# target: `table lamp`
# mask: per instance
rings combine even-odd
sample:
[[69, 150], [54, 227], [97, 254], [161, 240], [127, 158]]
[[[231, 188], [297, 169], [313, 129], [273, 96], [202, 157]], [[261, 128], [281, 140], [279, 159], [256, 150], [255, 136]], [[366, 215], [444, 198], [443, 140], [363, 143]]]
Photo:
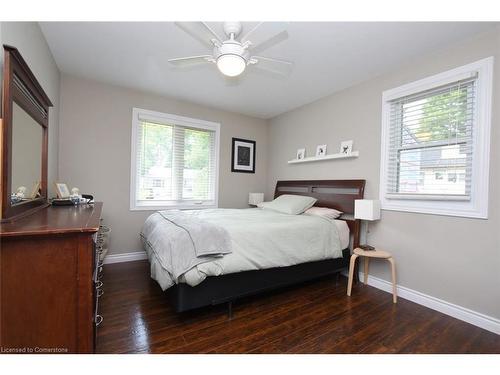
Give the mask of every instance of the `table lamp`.
[[[360, 200], [355, 200], [355, 207], [354, 218], [367, 221], [367, 232], [366, 239], [368, 235], [368, 222], [378, 220], [380, 219], [380, 200], [372, 200], [362, 199]], [[366, 244], [359, 247], [365, 250], [373, 250], [375, 248]]]
[[264, 201], [264, 193], [249, 193], [249, 197], [248, 204], [253, 206], [257, 206], [260, 203]]

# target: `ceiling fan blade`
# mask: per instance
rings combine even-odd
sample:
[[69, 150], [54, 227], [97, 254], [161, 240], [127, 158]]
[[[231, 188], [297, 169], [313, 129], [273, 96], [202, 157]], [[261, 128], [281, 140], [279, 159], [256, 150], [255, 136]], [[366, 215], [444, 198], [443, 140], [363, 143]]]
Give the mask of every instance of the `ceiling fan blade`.
[[223, 43], [220, 38], [206, 23], [202, 22], [175, 22], [176, 25], [184, 31], [207, 46], [212, 47], [214, 46], [213, 39], [217, 40], [219, 43]]
[[265, 70], [284, 76], [286, 76], [290, 74], [293, 67], [293, 63], [288, 61], [281, 60], [270, 58], [259, 56], [252, 56], [252, 60], [256, 61], [254, 66], [261, 69]]
[[264, 42], [260, 44], [255, 47], [251, 47], [252, 54], [253, 53], [259, 53], [287, 39], [288, 39], [288, 31], [284, 30]]
[[262, 22], [258, 24], [251, 30], [241, 39], [242, 43], [249, 42], [250, 44], [250, 48], [253, 53], [257, 53], [262, 51], [288, 38], [288, 34], [286, 30], [287, 22]]
[[209, 59], [214, 58], [210, 55], [202, 55], [198, 56], [194, 56], [181, 58], [170, 59], [167, 61], [173, 65], [178, 67], [195, 65], [200, 64], [206, 63], [210, 63]]

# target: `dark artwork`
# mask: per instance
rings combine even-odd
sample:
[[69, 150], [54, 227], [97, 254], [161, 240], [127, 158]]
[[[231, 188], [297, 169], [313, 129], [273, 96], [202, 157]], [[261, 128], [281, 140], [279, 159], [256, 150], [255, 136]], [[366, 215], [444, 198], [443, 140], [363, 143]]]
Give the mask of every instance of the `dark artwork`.
[[[232, 138], [232, 147], [231, 170], [232, 172], [251, 173], [255, 173], [256, 142], [251, 140], [242, 139], [236, 138]], [[236, 146], [236, 142], [240, 143]], [[252, 165], [252, 169], [248, 168]]]
[[250, 147], [247, 147], [239, 146], [237, 152], [237, 164], [240, 166], [250, 166], [250, 156], [251, 152]]

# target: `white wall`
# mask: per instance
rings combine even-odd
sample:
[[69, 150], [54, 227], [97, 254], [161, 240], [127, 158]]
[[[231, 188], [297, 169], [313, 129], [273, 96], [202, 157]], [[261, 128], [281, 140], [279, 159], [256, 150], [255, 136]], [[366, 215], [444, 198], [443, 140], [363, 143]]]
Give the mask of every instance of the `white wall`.
[[[0, 22], [0, 30], [1, 44], [7, 44], [16, 47], [20, 52], [51, 101], [53, 105], [49, 110], [48, 175], [48, 179], [49, 197], [55, 195], [54, 191], [53, 182], [58, 179], [58, 151], [59, 129], [59, 105], [60, 73], [49, 48], [37, 22]], [[3, 62], [3, 47], [1, 53], [2, 57], [0, 62]], [[3, 70], [0, 69], [0, 79]]]
[[[130, 158], [132, 115], [132, 108], [136, 107], [221, 123], [220, 142], [219, 207], [247, 207], [248, 192], [263, 192], [266, 186], [267, 170], [267, 121], [209, 108], [186, 102], [70, 76], [63, 74], [61, 82], [61, 123], [59, 159], [59, 172], [60, 180], [67, 183], [69, 187], [78, 186], [81, 192], [93, 194], [97, 200], [104, 202], [104, 219], [112, 229], [110, 244], [110, 254], [114, 254], [138, 251], [143, 250], [138, 237], [144, 221], [153, 211], [129, 211], [130, 183]], [[231, 137], [237, 137], [256, 141], [256, 174], [231, 173]]]
[[[500, 319], [500, 114], [500, 32], [496, 30], [456, 44], [433, 54], [421, 58], [398, 70], [322, 99], [270, 120], [268, 196], [272, 194], [276, 181], [280, 179], [337, 179], [362, 178], [367, 180], [365, 197], [378, 199], [379, 190], [380, 148], [382, 91], [493, 55], [495, 59], [490, 185], [489, 220], [484, 220], [387, 211], [383, 211], [381, 220], [370, 226], [369, 243], [391, 252], [397, 263], [399, 284], [418, 291]], [[328, 143], [329, 152], [337, 152], [341, 141], [354, 139], [354, 149], [360, 152], [359, 158], [302, 164], [288, 165], [286, 161], [294, 158], [297, 148], [306, 147], [309, 155], [314, 154], [316, 145]], [[390, 280], [387, 264], [373, 262], [370, 273], [383, 279]]]

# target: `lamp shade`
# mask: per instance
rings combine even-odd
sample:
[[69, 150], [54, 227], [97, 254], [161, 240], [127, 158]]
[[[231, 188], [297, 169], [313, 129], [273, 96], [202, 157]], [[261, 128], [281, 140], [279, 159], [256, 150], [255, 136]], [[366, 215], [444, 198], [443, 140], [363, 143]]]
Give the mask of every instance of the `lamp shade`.
[[369, 200], [363, 199], [361, 200], [355, 200], [355, 210], [354, 215], [355, 219], [367, 220], [372, 221], [380, 219], [380, 200]]
[[264, 193], [249, 193], [249, 199], [248, 204], [251, 205], [255, 205], [255, 206], [264, 201]]
[[218, 58], [216, 63], [218, 68], [221, 73], [225, 75], [230, 77], [234, 77], [240, 75], [244, 71], [246, 67], [246, 63], [244, 59], [240, 56], [235, 54], [224, 54]]

